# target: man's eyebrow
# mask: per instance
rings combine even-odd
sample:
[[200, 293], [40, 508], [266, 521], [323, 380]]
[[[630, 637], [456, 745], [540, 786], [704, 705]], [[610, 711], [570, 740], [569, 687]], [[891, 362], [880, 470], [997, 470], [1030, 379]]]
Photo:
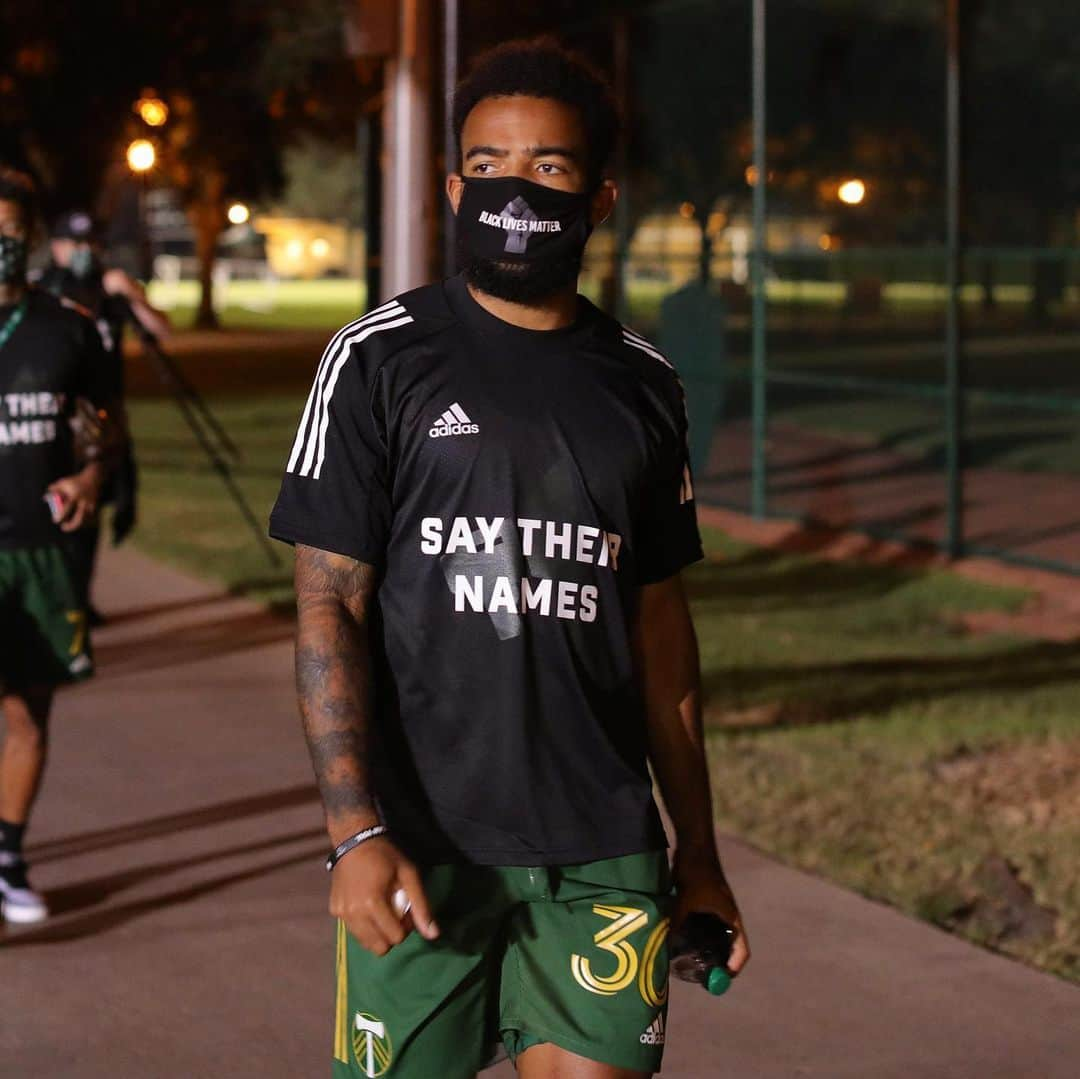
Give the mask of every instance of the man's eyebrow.
[[553, 145], [543, 145], [529, 148], [527, 152], [531, 157], [550, 156], [561, 156], [573, 161], [577, 161], [580, 155], [571, 148], [563, 146]]
[[470, 148], [465, 155], [465, 160], [470, 160], [477, 156], [482, 156], [505, 157], [509, 156], [509, 150], [499, 148], [487, 145], [478, 145]]

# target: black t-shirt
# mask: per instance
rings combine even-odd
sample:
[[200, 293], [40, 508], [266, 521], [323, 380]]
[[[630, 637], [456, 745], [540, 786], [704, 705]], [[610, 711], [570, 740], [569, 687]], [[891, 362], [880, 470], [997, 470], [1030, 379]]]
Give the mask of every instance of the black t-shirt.
[[632, 664], [630, 629], [641, 585], [666, 579], [702, 556], [687, 462], [685, 412], [678, 377], [655, 348], [580, 298], [578, 322], [566, 329], [543, 332], [520, 329], [491, 316], [472, 299], [461, 277], [405, 294], [338, 332], [324, 354], [289, 457], [269, 530], [277, 538], [351, 556], [381, 569], [374, 640], [376, 696], [376, 791], [385, 820], [404, 848], [425, 862], [461, 858], [481, 864], [571, 864], [664, 847], [664, 837], [650, 791], [643, 703]]
[[[89, 317], [34, 287], [26, 293], [26, 311], [21, 321], [0, 352], [0, 549], [14, 549], [56, 542], [62, 534], [52, 521], [43, 497], [50, 482], [72, 473], [75, 466], [70, 420], [77, 397], [84, 397], [100, 407], [109, 399], [105, 359], [97, 329]], [[0, 326], [15, 307], [0, 308]]]
[[86, 279], [80, 279], [67, 268], [50, 262], [36, 282], [39, 288], [56, 296], [70, 300], [86, 309], [93, 318], [100, 334], [107, 361], [106, 369], [112, 386], [112, 396], [119, 399], [123, 394], [124, 375], [123, 364], [123, 331], [130, 314], [130, 306], [124, 298], [105, 292], [102, 272], [96, 272]]

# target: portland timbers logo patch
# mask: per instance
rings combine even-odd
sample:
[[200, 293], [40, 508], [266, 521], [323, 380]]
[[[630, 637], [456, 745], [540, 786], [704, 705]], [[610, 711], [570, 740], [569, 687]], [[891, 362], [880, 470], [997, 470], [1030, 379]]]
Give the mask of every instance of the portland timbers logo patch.
[[356, 1061], [364, 1075], [372, 1079], [384, 1075], [388, 1070], [393, 1060], [392, 1045], [384, 1023], [368, 1013], [357, 1012], [355, 1016], [352, 1043], [353, 1050]]

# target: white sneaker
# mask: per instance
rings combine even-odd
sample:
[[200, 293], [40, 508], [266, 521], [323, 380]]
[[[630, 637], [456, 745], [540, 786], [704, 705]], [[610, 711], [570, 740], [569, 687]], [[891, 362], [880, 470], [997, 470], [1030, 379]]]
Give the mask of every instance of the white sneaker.
[[33, 924], [45, 920], [49, 914], [48, 908], [43, 896], [31, 887], [27, 877], [27, 867], [21, 856], [5, 851], [0, 851], [0, 918], [12, 924]]

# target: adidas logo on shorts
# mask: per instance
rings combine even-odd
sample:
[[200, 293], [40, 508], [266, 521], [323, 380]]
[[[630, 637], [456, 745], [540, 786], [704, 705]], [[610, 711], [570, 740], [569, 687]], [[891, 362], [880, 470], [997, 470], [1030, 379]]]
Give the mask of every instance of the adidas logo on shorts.
[[455, 402], [448, 408], [429, 430], [429, 437], [434, 438], [459, 435], [478, 434], [479, 426], [471, 421], [459, 404]]
[[644, 1045], [665, 1045], [665, 1027], [663, 1013], [657, 1015], [653, 1021], [639, 1037], [639, 1041]]

